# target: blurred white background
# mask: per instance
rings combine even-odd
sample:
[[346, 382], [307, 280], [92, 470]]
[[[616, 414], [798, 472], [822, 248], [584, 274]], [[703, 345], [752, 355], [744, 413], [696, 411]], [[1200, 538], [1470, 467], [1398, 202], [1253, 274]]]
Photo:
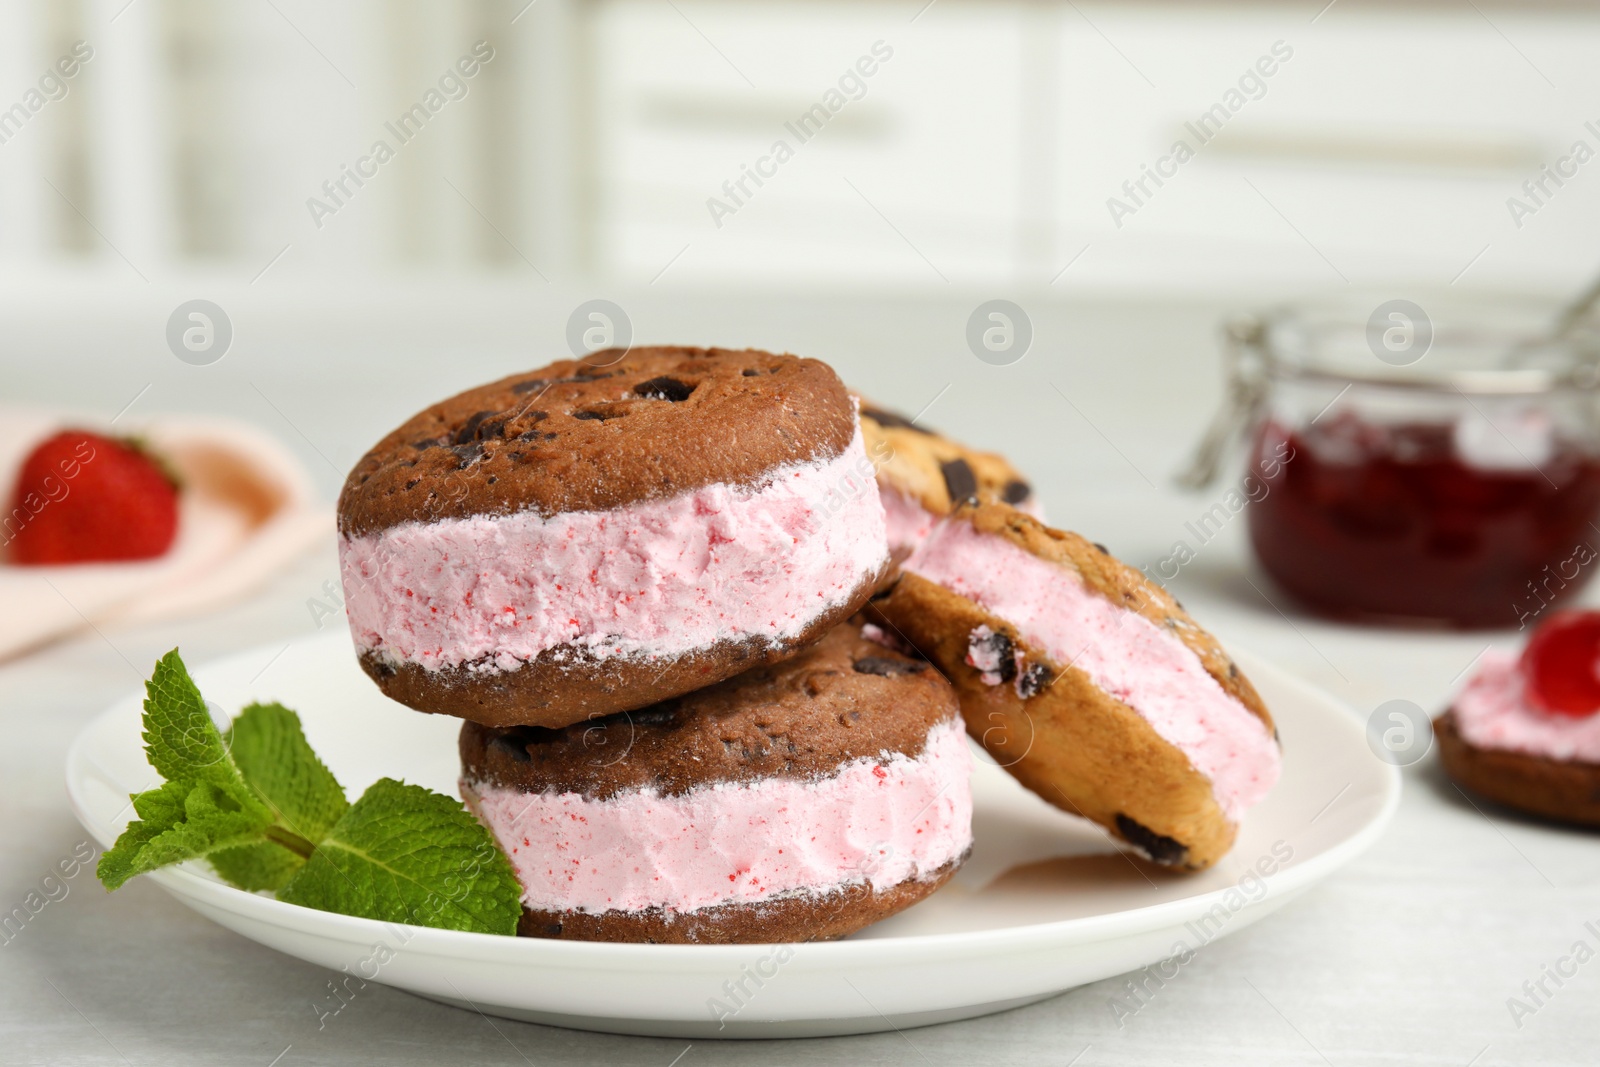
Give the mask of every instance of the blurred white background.
[[[1136, 566], [1160, 561], [1204, 503], [1169, 484], [1221, 395], [1215, 326], [1225, 312], [1295, 294], [1513, 289], [1560, 300], [1600, 269], [1600, 84], [1600, 9], [1588, 4], [1285, 2], [1238, 3], [705, 0], [368, 0], [332, 5], [293, 0], [0, 0], [0, 398], [58, 407], [125, 428], [165, 412], [201, 412], [254, 422], [295, 450], [328, 500], [364, 449], [407, 414], [455, 390], [567, 355], [574, 310], [599, 297], [622, 307], [636, 342], [754, 345], [826, 359], [866, 395], [1018, 462], [1057, 522], [1109, 542]], [[1334, 626], [1311, 647], [1243, 577], [1243, 529], [1229, 529], [1217, 550], [1174, 583], [1221, 630], [1261, 623], [1255, 642], [1356, 703], [1391, 694], [1392, 682], [1336, 666], [1320, 651], [1346, 639]], [[1033, 348], [1009, 367], [979, 362], [964, 336], [972, 309], [995, 297], [1017, 301], [1033, 321]], [[168, 318], [196, 297], [217, 302], [231, 322], [231, 348], [204, 366], [174, 358]], [[1435, 690], [1460, 669], [1445, 639]]]
[[[1396, 280], [1571, 289], [1600, 262], [1600, 168], [1567, 164], [1562, 186], [1542, 176], [1581, 140], [1598, 150], [1600, 11], [1580, 3], [1136, 2], [724, 2], [720, 0], [361, 0], [333, 5], [300, 0], [0, 0], [0, 226], [4, 275], [20, 285], [65, 272], [125, 283], [182, 276], [353, 280], [416, 272], [645, 284], [769, 286], [824, 291], [941, 289], [950, 284], [1076, 292], [1237, 292]], [[1158, 188], [1147, 178], [1142, 204], [1123, 191], [1182, 137], [1198, 151]], [[725, 191], [782, 139], [794, 152], [735, 202]], [[404, 145], [387, 127], [433, 91], [440, 105]], [[79, 40], [93, 53], [73, 77], [29, 95]], [[481, 40], [493, 58], [442, 91], [439, 79]], [[785, 124], [827, 101], [840, 104], [804, 143]], [[322, 188], [359, 164], [377, 172], [335, 202]], [[1221, 102], [1222, 132], [1203, 145], [1185, 126]], [[379, 139], [395, 150], [392, 161], [360, 164]], [[876, 48], [885, 58], [868, 78], [851, 73]], [[1114, 220], [1110, 197], [1136, 208]], [[1536, 209], [1514, 219], [1509, 197]], [[338, 210], [314, 218], [311, 197]], [[1544, 178], [1538, 203], [1522, 187]], [[711, 197], [735, 208], [718, 219]]]
[[[293, 450], [326, 507], [363, 451], [411, 412], [467, 386], [567, 357], [574, 310], [599, 297], [624, 308], [635, 342], [762, 346], [825, 359], [862, 392], [976, 446], [1004, 451], [1033, 480], [1053, 523], [1085, 532], [1137, 567], [1158, 565], [1237, 478], [1185, 495], [1170, 480], [1220, 399], [1217, 326], [1224, 313], [1292, 296], [1363, 292], [1428, 301], [1423, 292], [1517, 290], [1558, 302], [1600, 270], [1600, 8], [1577, 2], [1274, 0], [1234, 4], [1085, 0], [0, 0], [0, 403], [72, 412], [71, 419], [128, 433], [176, 412], [251, 422]], [[1580, 934], [1600, 881], [1593, 839], [1480, 815], [1426, 763], [1409, 771], [1402, 815], [1378, 851], [1295, 912], [1227, 939], [1125, 1031], [1105, 1010], [1110, 983], [989, 1020], [912, 1035], [766, 1048], [769, 1062], [1420, 1063], [1593, 1063], [1595, 997], [1574, 991], [1525, 1027], [1506, 1021], [1504, 999]], [[503, 1024], [374, 988], [325, 1036], [305, 1008], [329, 976], [200, 923], [149, 885], [107, 896], [81, 888], [0, 967], [0, 1032], [22, 1062], [127, 1062], [218, 1064], [292, 1062], [752, 1062], [763, 1050], [624, 1041]], [[0, 755], [11, 839], [0, 851], [0, 900], [19, 901], [78, 831], [61, 795], [61, 766], [72, 735], [176, 644], [193, 663], [254, 646], [273, 652], [325, 625], [318, 604], [338, 574], [330, 519], [325, 542], [259, 595], [205, 617], [90, 632], [0, 667], [0, 719], [19, 730]], [[1484, 635], [1366, 629], [1306, 616], [1251, 574], [1244, 522], [1229, 523], [1169, 587], [1211, 630], [1335, 694], [1364, 716], [1394, 698], [1438, 710], [1489, 641]], [[980, 362], [964, 335], [975, 307], [996, 297], [1016, 301], [1032, 320], [1033, 346], [1011, 366]], [[232, 344], [197, 365], [168, 341], [169, 320], [195, 298], [221, 306]]]

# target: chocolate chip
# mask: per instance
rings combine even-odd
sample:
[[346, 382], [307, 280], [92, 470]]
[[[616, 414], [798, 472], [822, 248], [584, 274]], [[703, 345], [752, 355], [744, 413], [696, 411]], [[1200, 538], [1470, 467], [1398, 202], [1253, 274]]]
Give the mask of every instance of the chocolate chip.
[[1237, 679], [1240, 673], [1236, 664], [1231, 662], [1230, 661], [1228, 669], [1229, 678]]
[[762, 372], [758, 369], [754, 368], [746, 368], [741, 372], [742, 376], [749, 377], [758, 376]]
[[975, 495], [978, 487], [976, 477], [970, 465], [960, 458], [940, 463], [940, 467], [949, 496], [952, 501], [959, 501]]
[[901, 415], [874, 407], [863, 406], [860, 412], [862, 416], [869, 418], [884, 427], [910, 430], [929, 435], [930, 431], [917, 426]]
[[855, 672], [885, 677], [893, 677], [908, 674], [922, 673], [927, 667], [926, 663], [893, 659], [887, 657], [869, 656], [856, 661], [853, 665]]
[[1050, 670], [1041, 663], [1033, 663], [1026, 667], [1021, 673], [1016, 682], [1016, 690], [1019, 697], [1023, 699], [1029, 699], [1036, 695], [1049, 685], [1055, 679]]
[[1167, 866], [1175, 866], [1183, 863], [1187, 854], [1187, 847], [1173, 838], [1158, 834], [1124, 814], [1118, 813], [1116, 817], [1117, 828], [1123, 837], [1147, 854], [1152, 861]]
[[[541, 410], [523, 413], [522, 415], [512, 417], [517, 421], [525, 421], [535, 426], [549, 418], [549, 413]], [[518, 434], [514, 439], [521, 441], [538, 440], [544, 437], [549, 437], [554, 435], [546, 435], [534, 428], [530, 428]]]
[[538, 390], [550, 383], [544, 379], [533, 378], [514, 383], [511, 387], [512, 392], [518, 394], [524, 394]]
[[470, 417], [456, 432], [452, 438], [452, 444], [459, 445], [482, 439], [483, 435], [478, 432], [481, 424], [495, 415], [494, 411], [479, 411]]
[[[992, 656], [995, 662], [993, 673], [998, 674], [1001, 683], [1011, 682], [1015, 677], [1017, 669], [1014, 652], [1014, 644], [1006, 634], [994, 631], [980, 632], [987, 627], [980, 627], [969, 636], [968, 657], [975, 662]], [[991, 673], [980, 666], [985, 673]]]
[[1027, 482], [1013, 479], [1007, 482], [1002, 490], [1001, 497], [1005, 503], [1015, 505], [1026, 501], [1032, 494], [1031, 486]]
[[526, 743], [520, 741], [516, 736], [505, 733], [496, 733], [489, 741], [486, 747], [494, 751], [502, 754], [517, 762], [524, 763], [530, 762], [530, 756], [527, 750]]
[[634, 388], [633, 392], [636, 397], [668, 400], [675, 403], [687, 400], [694, 390], [695, 386], [667, 376], [662, 376], [644, 382]]
[[439, 447], [444, 443], [440, 438], [429, 438], [412, 442], [411, 447], [419, 451]]
[[593, 421], [604, 421], [612, 416], [596, 411], [583, 411], [574, 413], [573, 417], [578, 420]]
[[476, 440], [463, 444], [452, 445], [449, 449], [459, 458], [461, 467], [467, 466], [479, 459], [484, 451], [484, 445]]
[[1093, 546], [1105, 555], [1110, 555], [1108, 548], [1104, 545], [1095, 541]]

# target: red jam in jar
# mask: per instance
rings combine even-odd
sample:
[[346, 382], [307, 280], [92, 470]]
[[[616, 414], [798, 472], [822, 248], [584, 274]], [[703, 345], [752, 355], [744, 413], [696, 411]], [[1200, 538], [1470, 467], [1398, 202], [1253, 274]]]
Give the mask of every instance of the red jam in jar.
[[1407, 622], [1473, 628], [1526, 628], [1581, 588], [1600, 567], [1600, 320], [1558, 314], [1553, 303], [1502, 294], [1438, 293], [1418, 299], [1354, 292], [1332, 299], [1233, 318], [1224, 329], [1227, 397], [1180, 482], [1198, 490], [1214, 482], [1230, 440], [1243, 431], [1251, 442], [1247, 525], [1258, 563], [1276, 586], [1321, 614], [1373, 623]]
[[[1250, 537], [1260, 564], [1278, 585], [1316, 611], [1343, 616], [1387, 616], [1434, 621], [1465, 627], [1521, 627], [1577, 591], [1590, 576], [1600, 543], [1600, 461], [1581, 445], [1550, 434], [1523, 441], [1496, 428], [1463, 433], [1474, 422], [1412, 421], [1382, 423], [1346, 410], [1294, 428], [1269, 419], [1257, 432], [1253, 451], [1260, 471], [1277, 470], [1265, 493], [1247, 509]], [[1287, 463], [1267, 463], [1275, 456], [1289, 456]]]

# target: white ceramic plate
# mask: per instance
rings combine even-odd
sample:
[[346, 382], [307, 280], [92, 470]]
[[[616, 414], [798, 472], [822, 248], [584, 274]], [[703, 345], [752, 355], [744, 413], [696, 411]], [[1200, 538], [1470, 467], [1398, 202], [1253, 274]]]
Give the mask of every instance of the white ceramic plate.
[[[1188, 876], [1157, 871], [1116, 851], [1096, 828], [1044, 804], [981, 755], [975, 780], [975, 847], [971, 860], [943, 890], [913, 908], [844, 941], [783, 946], [673, 946], [544, 941], [399, 926], [306, 909], [228, 887], [197, 862], [147, 876], [205, 917], [284, 953], [442, 1001], [528, 1021], [612, 1032], [699, 1038], [837, 1035], [913, 1027], [1005, 1010], [1191, 951], [1256, 921], [1367, 849], [1382, 832], [1399, 800], [1399, 774], [1370, 753], [1359, 721], [1331, 698], [1252, 657], [1239, 656], [1279, 723], [1285, 756], [1283, 780], [1266, 801], [1250, 812], [1234, 852], [1213, 870]], [[206, 697], [231, 713], [251, 700], [279, 700], [301, 713], [309, 739], [353, 797], [379, 776], [395, 776], [455, 794], [457, 720], [414, 713], [384, 698], [357, 667], [347, 636], [339, 632], [281, 648], [263, 648], [209, 664], [193, 672]], [[101, 843], [109, 844], [132, 816], [127, 795], [157, 783], [140, 743], [140, 698], [136, 693], [108, 709], [77, 738], [68, 756], [67, 785], [77, 818]]]

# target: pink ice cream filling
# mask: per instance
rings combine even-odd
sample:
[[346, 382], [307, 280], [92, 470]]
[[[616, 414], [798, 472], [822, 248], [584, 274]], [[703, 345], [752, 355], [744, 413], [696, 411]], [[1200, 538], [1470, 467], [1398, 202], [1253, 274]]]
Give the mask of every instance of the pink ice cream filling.
[[485, 783], [461, 781], [463, 799], [500, 841], [524, 890], [522, 901], [531, 909], [595, 913], [656, 908], [679, 912], [801, 895], [823, 896], [862, 884], [879, 890], [929, 876], [965, 853], [972, 844], [971, 756], [960, 723], [952, 721], [933, 726], [919, 755], [888, 753], [847, 763], [830, 776], [814, 780], [778, 778], [706, 784], [676, 796], [636, 789], [607, 799], [590, 799], [576, 793], [529, 793]]
[[886, 528], [888, 542], [892, 551], [903, 549], [914, 549], [922, 543], [931, 532], [938, 518], [914, 499], [898, 490], [880, 483], [880, 498], [886, 514]]
[[[1076, 571], [1041, 559], [1001, 537], [980, 532], [965, 521], [942, 522], [902, 568], [969, 598], [1014, 626], [1023, 639], [1049, 655], [1058, 667], [1074, 667], [1087, 673], [1094, 684], [1133, 709], [1210, 781], [1217, 803], [1232, 822], [1265, 796], [1280, 776], [1281, 756], [1275, 740], [1260, 719], [1223, 689], [1205, 668], [1197, 654], [1171, 632], [1091, 591]], [[974, 660], [988, 684], [999, 684], [1001, 663], [984, 661]], [[1027, 696], [1027, 676], [1019, 672], [1019, 693]], [[972, 647], [980, 651], [990, 646], [979, 637]]]
[[1600, 714], [1580, 718], [1546, 713], [1530, 707], [1524, 697], [1524, 682], [1517, 653], [1494, 649], [1485, 652], [1476, 670], [1454, 702], [1453, 713], [1458, 730], [1467, 742], [1479, 748], [1506, 750], [1561, 761], [1600, 763]]
[[[881, 481], [878, 486], [882, 503], [886, 513], [887, 535], [891, 551], [904, 549], [913, 550], [922, 544], [932, 532], [940, 517], [927, 509], [916, 499]], [[1036, 495], [1031, 495], [1015, 507], [1041, 521], [1045, 521], [1043, 509]]]
[[547, 517], [532, 512], [406, 523], [364, 536], [340, 538], [340, 562], [350, 628], [358, 649], [429, 670], [460, 666], [476, 671], [509, 671], [549, 649], [568, 645], [595, 657], [673, 657], [722, 642], [761, 638], [780, 645], [850, 598], [887, 560], [884, 514], [859, 431], [839, 455], [779, 468], [754, 487], [715, 485], [605, 511], [561, 513]]

